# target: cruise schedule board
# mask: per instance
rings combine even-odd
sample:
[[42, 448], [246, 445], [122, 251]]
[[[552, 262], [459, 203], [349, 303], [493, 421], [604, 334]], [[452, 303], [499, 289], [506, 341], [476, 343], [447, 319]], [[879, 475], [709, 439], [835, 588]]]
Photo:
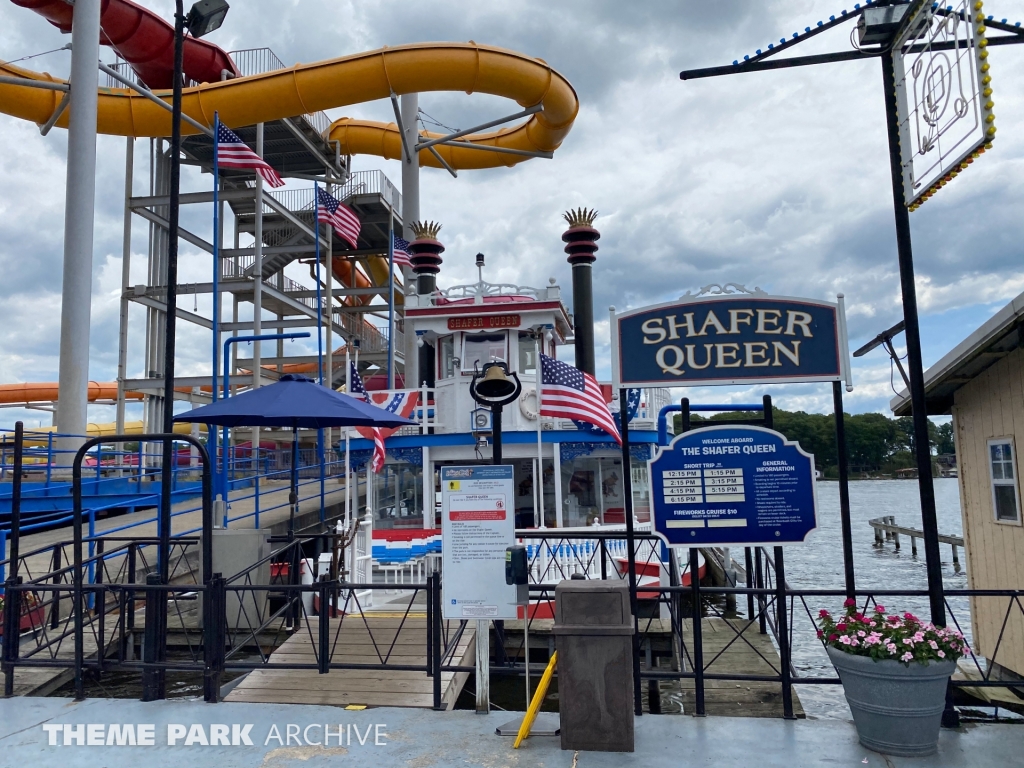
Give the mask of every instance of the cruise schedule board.
[[505, 549], [514, 543], [514, 492], [513, 467], [508, 465], [441, 466], [442, 506], [443, 617], [447, 619], [517, 619], [516, 586], [505, 584]]
[[720, 426], [694, 430], [678, 436], [649, 462], [652, 507], [655, 529], [672, 546], [738, 545], [778, 545], [802, 542], [816, 526], [816, 495], [813, 457], [778, 432], [757, 426]]

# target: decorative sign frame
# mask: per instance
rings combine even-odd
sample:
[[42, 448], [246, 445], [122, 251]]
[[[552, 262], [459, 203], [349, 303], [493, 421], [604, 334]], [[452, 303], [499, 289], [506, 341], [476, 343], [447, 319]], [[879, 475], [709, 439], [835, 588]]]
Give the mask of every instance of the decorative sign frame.
[[848, 390], [852, 388], [843, 297], [835, 302], [771, 295], [757, 288], [751, 290], [733, 283], [705, 286], [696, 294], [687, 293], [677, 301], [637, 308], [618, 314], [611, 310], [611, 337], [613, 388], [691, 386], [846, 381]]
[[654, 530], [672, 547], [774, 545], [802, 543], [817, 526], [817, 502], [813, 456], [803, 451], [798, 442], [787, 440], [784, 435], [764, 427], [745, 425], [720, 425], [693, 430], [677, 435], [668, 446], [661, 447], [648, 464]]
[[955, 0], [950, 8], [939, 11], [929, 2], [912, 12], [893, 46], [905, 204], [913, 211], [990, 147], [996, 132], [984, 14], [976, 0]]

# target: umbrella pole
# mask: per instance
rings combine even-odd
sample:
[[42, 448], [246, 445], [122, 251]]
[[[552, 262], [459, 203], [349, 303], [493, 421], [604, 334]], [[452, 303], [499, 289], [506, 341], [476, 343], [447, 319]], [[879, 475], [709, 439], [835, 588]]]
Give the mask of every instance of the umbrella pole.
[[291, 487], [289, 497], [290, 513], [289, 517], [288, 536], [290, 542], [294, 536], [294, 525], [297, 508], [298, 497], [297, 493], [298, 485], [298, 451], [297, 426], [293, 426], [293, 433], [291, 471]]

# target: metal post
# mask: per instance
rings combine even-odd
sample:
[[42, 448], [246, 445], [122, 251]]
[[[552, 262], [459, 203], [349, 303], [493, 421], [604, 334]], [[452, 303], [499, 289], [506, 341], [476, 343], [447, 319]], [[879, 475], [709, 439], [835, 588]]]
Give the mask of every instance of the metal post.
[[492, 464], [497, 465], [502, 463], [502, 413], [503, 407], [497, 403], [492, 405], [493, 425]]
[[[184, 20], [183, 0], [176, 0], [174, 48], [174, 77], [172, 95], [172, 128], [170, 154], [170, 178], [166, 278], [166, 309], [164, 351], [164, 378], [163, 433], [173, 433], [173, 409], [174, 399], [176, 308], [177, 292], [181, 135], [182, 84]], [[170, 541], [172, 520], [172, 490], [173, 468], [176, 457], [175, 445], [171, 437], [163, 439], [163, 454], [161, 480], [161, 501], [158, 526], [159, 548], [159, 576], [161, 584], [169, 584]], [[164, 662], [166, 653], [165, 637], [168, 594], [160, 591], [156, 597], [159, 645], [155, 650], [155, 660]], [[154, 684], [162, 699], [165, 677], [163, 669], [155, 671]]]
[[[477, 620], [475, 663], [476, 669], [476, 713], [485, 715], [489, 713], [490, 709], [489, 682], [489, 668], [490, 644], [489, 639], [490, 623], [488, 619]], [[439, 672], [434, 678], [440, 680]]]
[[395, 390], [395, 346], [394, 342], [395, 330], [395, 291], [394, 248], [395, 240], [393, 208], [389, 205], [388, 260], [389, 275], [388, 280], [389, 291], [388, 300], [388, 331], [387, 368], [388, 390]]
[[[119, 316], [117, 394], [115, 421], [115, 429], [118, 434], [124, 434], [125, 412], [125, 381], [127, 377], [127, 356], [129, 301], [127, 295], [130, 279], [132, 212], [130, 205], [133, 187], [134, 146], [135, 142], [134, 137], [128, 137], [126, 145], [126, 162], [125, 173], [122, 254], [121, 285]], [[116, 463], [120, 467], [123, 463], [123, 452], [119, 450]]]
[[[435, 573], [434, 584], [434, 592], [432, 598], [434, 602], [433, 613], [434, 626], [433, 627], [434, 635], [432, 648], [433, 654], [432, 668], [433, 672], [432, 684], [433, 698], [433, 709], [438, 710], [442, 709], [441, 696], [441, 680], [442, 676], [441, 669], [443, 653], [442, 626], [441, 595], [442, 589], [440, 573]], [[480, 643], [479, 636], [476, 643]]]
[[428, 574], [426, 584], [426, 664], [428, 677], [433, 675], [433, 656], [432, 652], [433, 624], [433, 606], [434, 574]]
[[73, 7], [71, 81], [76, 84], [71, 92], [68, 143], [59, 372], [59, 393], [55, 423], [59, 432], [70, 436], [60, 439], [67, 453], [63, 453], [65, 467], [87, 431], [87, 418], [95, 201], [98, 92], [98, 72], [101, 0], [79, 0]]
[[834, 406], [835, 429], [836, 433], [839, 490], [845, 584], [847, 596], [851, 598], [855, 597], [855, 575], [853, 553], [851, 513], [848, 480], [848, 464], [842, 389], [844, 384], [838, 380], [832, 383]]
[[534, 348], [535, 354], [535, 395], [537, 410], [537, 450], [538, 454], [535, 484], [537, 491], [537, 497], [538, 501], [535, 510], [534, 527], [546, 528], [544, 509], [543, 466], [543, 431], [541, 409], [543, 383], [542, 378], [540, 331], [534, 337], [535, 344]]
[[[220, 253], [223, 236], [222, 228], [223, 220], [222, 203], [219, 196], [220, 190], [219, 162], [218, 155], [220, 122], [219, 113], [214, 112], [213, 175], [213, 215], [213, 256], [212, 285], [212, 383], [211, 398], [214, 403], [218, 400], [220, 340], [221, 304], [219, 281], [222, 266]], [[218, 426], [209, 423], [208, 428], [207, 444], [213, 448], [209, 451], [215, 464], [218, 443]]]
[[[319, 602], [320, 606], [318, 624], [318, 671], [320, 675], [329, 673], [331, 651], [330, 632], [330, 626], [329, 622], [333, 607], [330, 587], [331, 583], [324, 579], [319, 586]], [[301, 610], [302, 602], [300, 598], [299, 605]]]
[[784, 565], [784, 547], [774, 547], [774, 553], [776, 584], [776, 597], [778, 640], [780, 652], [780, 663], [782, 690], [783, 710], [784, 718], [788, 720], [796, 719], [793, 707], [791, 669], [791, 640], [789, 634], [789, 629], [787, 599], [787, 588]]
[[[148, 588], [145, 592], [145, 617], [143, 647], [143, 664], [151, 665], [159, 661], [158, 645], [159, 641], [159, 613], [161, 605], [166, 606], [166, 594]], [[142, 675], [143, 688], [142, 693], [142, 701], [154, 701], [161, 698], [161, 670], [150, 667], [144, 667]], [[147, 575], [146, 583], [147, 587], [157, 586], [161, 583], [159, 574], [153, 573]], [[81, 673], [76, 663], [76, 686]]]
[[702, 633], [701, 600], [699, 570], [699, 552], [697, 548], [690, 548], [689, 553], [689, 564], [692, 600], [692, 623], [693, 647], [692, 652], [695, 686], [695, 714], [700, 717], [706, 716], [705, 703]]
[[[631, 610], [633, 617], [632, 658], [635, 715], [642, 716], [642, 697], [639, 656], [638, 606], [637, 600], [635, 537], [633, 522], [633, 510], [631, 460], [629, 448], [629, 426], [627, 418], [623, 418], [621, 426], [623, 480], [628, 566], [628, 574]], [[628, 414], [628, 389], [623, 388], [619, 390], [621, 414]]]
[[[415, 147], [418, 137], [418, 93], [401, 95], [401, 127], [404, 137], [402, 144], [402, 208], [403, 238], [411, 243], [416, 238], [411, 225], [420, 220], [420, 178], [419, 151], [412, 150], [414, 156], [408, 157], [405, 151], [405, 146]], [[410, 372], [418, 372], [418, 350], [415, 333], [406, 332], [405, 366], [406, 378], [410, 378]], [[408, 278], [412, 273], [407, 268], [403, 272], [403, 277]], [[420, 383], [413, 380], [412, 386]], [[410, 285], [407, 279], [405, 285]]]
[[[750, 547], [744, 547], [744, 565], [746, 573], [746, 587], [749, 589], [753, 588], [753, 562], [752, 551]], [[751, 593], [747, 593], [747, 615], [748, 621], [753, 621], [755, 613], [754, 608], [754, 595]]]
[[946, 616], [929, 441], [922, 356], [917, 306], [909, 212], [903, 201], [903, 188], [894, 60], [891, 50], [885, 50], [882, 55], [883, 83], [887, 123], [891, 174], [907, 352], [907, 364], [910, 384], [915, 450], [917, 463], [931, 620], [938, 626], [946, 626]]
[[[759, 592], [757, 596], [758, 606], [758, 615], [759, 633], [763, 635], [767, 634], [766, 597], [765, 593]], [[758, 546], [755, 550], [755, 585], [758, 590], [763, 590], [765, 587], [765, 582], [762, 564], [762, 548]]]
[[[264, 179], [257, 172], [255, 180], [254, 251], [253, 282], [253, 336], [262, 336], [263, 234], [263, 207]], [[252, 389], [259, 388], [262, 384], [262, 356], [261, 341], [254, 339], [252, 359]], [[264, 122], [256, 124], [256, 154], [263, 158], [264, 152]], [[257, 449], [260, 442], [260, 428], [256, 426], [250, 430], [250, 451]]]

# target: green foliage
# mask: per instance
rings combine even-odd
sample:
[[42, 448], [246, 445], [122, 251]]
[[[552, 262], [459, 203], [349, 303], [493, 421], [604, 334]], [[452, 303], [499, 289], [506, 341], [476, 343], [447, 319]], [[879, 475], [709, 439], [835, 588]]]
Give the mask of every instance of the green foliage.
[[[878, 413], [853, 414], [844, 414], [849, 468], [852, 472], [893, 472], [898, 469], [914, 466], [912, 417], [893, 419]], [[835, 478], [838, 461], [834, 415], [787, 411], [773, 407], [774, 428], [789, 439], [798, 441], [804, 450], [814, 455], [816, 466], [825, 472], [826, 477]], [[953, 453], [952, 424], [937, 425], [929, 420], [929, 442], [933, 453]], [[739, 420], [756, 420], [761, 418], [761, 412], [733, 412], [716, 414], [709, 418], [695, 413], [691, 415], [691, 422], [695, 427], [702, 423], [715, 423]], [[681, 428], [681, 415], [675, 415], [675, 431], [677, 435]]]

